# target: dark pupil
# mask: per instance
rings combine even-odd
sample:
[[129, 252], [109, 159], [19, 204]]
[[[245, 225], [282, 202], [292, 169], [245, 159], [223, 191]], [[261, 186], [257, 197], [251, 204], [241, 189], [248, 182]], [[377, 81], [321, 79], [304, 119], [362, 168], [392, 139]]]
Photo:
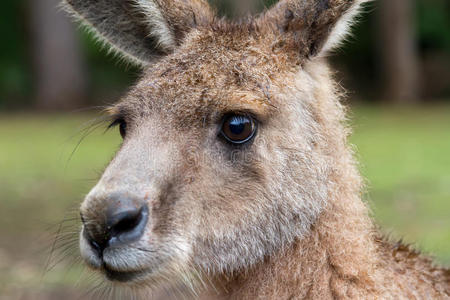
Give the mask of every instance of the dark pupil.
[[230, 120], [229, 125], [230, 132], [234, 135], [239, 135], [243, 133], [245, 129], [245, 127], [249, 122], [249, 120], [245, 118], [241, 117], [234, 117]]

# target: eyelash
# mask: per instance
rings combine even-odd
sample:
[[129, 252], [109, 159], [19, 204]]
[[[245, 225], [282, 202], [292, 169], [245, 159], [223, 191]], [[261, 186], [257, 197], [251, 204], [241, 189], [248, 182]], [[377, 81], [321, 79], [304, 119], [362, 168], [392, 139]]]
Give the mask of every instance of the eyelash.
[[117, 118], [116, 118], [110, 122], [110, 123], [107, 127], [107, 129], [111, 129], [117, 126], [123, 122], [124, 121], [123, 118], [119, 118], [121, 117]]

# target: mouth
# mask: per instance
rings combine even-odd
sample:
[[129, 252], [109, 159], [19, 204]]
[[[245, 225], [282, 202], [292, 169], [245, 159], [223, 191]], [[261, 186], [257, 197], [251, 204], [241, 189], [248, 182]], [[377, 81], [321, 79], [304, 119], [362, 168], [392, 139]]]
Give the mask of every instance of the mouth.
[[110, 269], [107, 265], [103, 265], [103, 272], [108, 280], [113, 281], [124, 283], [140, 281], [138, 280], [143, 279], [148, 272], [146, 270], [132, 271], [118, 271]]
[[[150, 269], [142, 268], [142, 266], [136, 265], [130, 267], [129, 265], [116, 265], [117, 255], [123, 255], [124, 249], [116, 248], [105, 249], [107, 253], [96, 244], [88, 240], [84, 230], [80, 236], [80, 252], [86, 263], [92, 269], [100, 272], [110, 281], [124, 283], [128, 283], [132, 282], [134, 283], [142, 281], [151, 271]], [[133, 254], [138, 258], [142, 259], [142, 253], [140, 257], [138, 252]], [[131, 256], [130, 250], [126, 251], [127, 256]], [[117, 251], [121, 252], [123, 253], [117, 253]]]

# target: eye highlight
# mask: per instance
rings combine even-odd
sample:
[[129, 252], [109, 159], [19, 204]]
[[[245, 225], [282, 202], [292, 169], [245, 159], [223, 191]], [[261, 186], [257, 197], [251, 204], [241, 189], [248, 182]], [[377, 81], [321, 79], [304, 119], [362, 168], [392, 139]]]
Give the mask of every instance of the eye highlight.
[[221, 131], [222, 136], [229, 142], [233, 144], [243, 144], [249, 141], [254, 137], [256, 130], [256, 124], [253, 118], [247, 115], [239, 114], [230, 114], [225, 117], [222, 124]]
[[115, 119], [108, 127], [108, 129], [118, 126], [119, 126], [119, 131], [122, 138], [125, 138], [126, 134], [127, 125], [126, 121], [122, 118], [117, 118], [119, 119]]

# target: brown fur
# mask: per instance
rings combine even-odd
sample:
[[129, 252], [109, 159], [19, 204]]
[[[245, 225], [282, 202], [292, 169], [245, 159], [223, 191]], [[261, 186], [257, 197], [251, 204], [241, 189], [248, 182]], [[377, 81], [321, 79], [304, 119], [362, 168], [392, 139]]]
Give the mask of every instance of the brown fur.
[[[123, 144], [98, 183], [82, 204], [81, 211], [85, 221], [84, 230], [101, 236], [105, 209], [115, 193], [147, 202], [151, 212], [145, 235], [131, 246], [104, 251], [103, 262], [118, 271], [142, 271], [144, 275], [128, 284], [152, 289], [185, 285], [193, 289], [199, 299], [358, 299], [449, 298], [449, 270], [433, 266], [431, 261], [402, 245], [394, 245], [382, 239], [371, 221], [367, 207], [360, 197], [363, 187], [347, 138], [349, 131], [345, 124], [345, 112], [339, 101], [341, 95], [322, 56], [339, 42], [362, 1], [327, 0], [283, 1], [259, 17], [237, 23], [214, 19], [209, 9], [200, 1], [158, 1], [147, 7], [140, 19], [146, 24], [146, 17], [164, 16], [163, 30], [150, 31], [155, 38], [167, 42], [168, 48], [147, 49], [143, 43], [124, 44], [135, 49], [127, 53], [147, 66], [142, 79], [111, 111], [115, 117], [127, 121], [127, 132]], [[245, 112], [255, 116], [259, 123], [257, 135], [250, 144], [235, 149], [217, 137], [222, 117], [229, 112]], [[94, 26], [101, 17], [109, 22], [120, 16], [120, 7], [100, 12], [96, 9], [107, 1], [67, 0], [82, 15], [78, 5], [87, 4], [88, 18]], [[97, 269], [102, 268], [82, 237], [80, 250], [88, 264]], [[146, 50], [152, 54], [159, 50], [162, 57], [150, 66]], [[133, 27], [125, 27], [127, 35], [134, 34]], [[121, 36], [115, 46], [124, 49]], [[103, 35], [117, 34], [106, 30]]]

